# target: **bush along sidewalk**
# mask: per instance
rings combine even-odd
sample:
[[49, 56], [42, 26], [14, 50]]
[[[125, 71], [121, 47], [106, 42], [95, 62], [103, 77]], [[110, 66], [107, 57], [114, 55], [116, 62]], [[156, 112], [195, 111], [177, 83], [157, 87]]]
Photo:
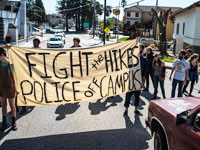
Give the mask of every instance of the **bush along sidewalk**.
[[161, 59], [165, 62], [173, 63], [176, 59], [173, 57], [162, 56]]
[[125, 41], [129, 40], [129, 37], [123, 37], [118, 40], [122, 41]]

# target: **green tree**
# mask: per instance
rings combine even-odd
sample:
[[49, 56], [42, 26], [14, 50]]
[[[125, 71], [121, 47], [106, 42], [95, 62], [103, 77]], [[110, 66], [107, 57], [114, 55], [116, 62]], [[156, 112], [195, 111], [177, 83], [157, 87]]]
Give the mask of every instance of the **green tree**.
[[[57, 0], [57, 11], [66, 17], [66, 26], [68, 21], [67, 21], [69, 17], [74, 19], [76, 23], [76, 31], [83, 31], [84, 29], [83, 24], [84, 22], [88, 22], [90, 26], [88, 27], [92, 27], [93, 18], [94, 14], [94, 6], [92, 2], [94, 1], [90, 0], [75, 0], [77, 1], [71, 0]], [[103, 5], [96, 1], [95, 4], [96, 14], [95, 18], [98, 15], [102, 15], [103, 13]], [[112, 12], [112, 8], [111, 6], [107, 6], [107, 11], [106, 15], [109, 16]], [[97, 20], [94, 22], [97, 23]]]
[[44, 6], [42, 0], [27, 0], [27, 16], [29, 19], [29, 20], [33, 21], [37, 21], [39, 23], [44, 23], [46, 20], [46, 14]]
[[106, 6], [106, 16], [109, 17], [112, 12], [112, 7], [110, 6]]
[[35, 13], [37, 14], [37, 18], [39, 23], [44, 23], [46, 20], [46, 14], [44, 6], [42, 0], [35, 0], [35, 3], [33, 3], [32, 8], [33, 8]]

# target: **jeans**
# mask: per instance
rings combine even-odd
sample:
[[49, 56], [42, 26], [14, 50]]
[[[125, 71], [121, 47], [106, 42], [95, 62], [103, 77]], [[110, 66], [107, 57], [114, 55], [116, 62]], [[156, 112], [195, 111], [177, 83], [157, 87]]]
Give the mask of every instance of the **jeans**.
[[166, 98], [165, 93], [164, 84], [164, 80], [160, 80], [160, 77], [155, 75], [154, 76], [154, 99], [158, 98], [157, 97], [158, 89], [158, 84], [160, 81], [160, 86], [162, 94], [164, 99]]
[[126, 93], [125, 104], [123, 105], [127, 108], [129, 108], [131, 98], [134, 93], [135, 98], [134, 105], [136, 107], [140, 106], [139, 105], [139, 99], [141, 92], [142, 91], [134, 91]]
[[145, 77], [146, 81], [146, 88], [149, 89], [149, 76], [150, 76], [153, 84], [153, 88], [154, 86], [153, 76], [152, 73], [146, 73]]
[[177, 85], [178, 84], [179, 84], [178, 89], [178, 97], [182, 97], [182, 90], [184, 81], [180, 81], [180, 80], [173, 79], [172, 84], [172, 90], [171, 97], [174, 98], [175, 97], [175, 93]]
[[[191, 96], [194, 86], [196, 80], [192, 80], [191, 82], [190, 93], [189, 93]], [[183, 88], [183, 94], [185, 92], [188, 85], [190, 81], [187, 81], [185, 86]]]

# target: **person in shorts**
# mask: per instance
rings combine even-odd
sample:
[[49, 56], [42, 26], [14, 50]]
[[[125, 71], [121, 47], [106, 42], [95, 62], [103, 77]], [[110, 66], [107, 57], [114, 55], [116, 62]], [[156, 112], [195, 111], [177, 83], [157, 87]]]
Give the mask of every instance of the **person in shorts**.
[[6, 51], [4, 48], [0, 48], [0, 101], [2, 105], [2, 111], [3, 123], [1, 129], [2, 130], [8, 129], [6, 128], [8, 127], [7, 120], [7, 99], [8, 101], [11, 109], [12, 123], [12, 130], [17, 130], [16, 121], [16, 113], [15, 100], [15, 96], [16, 92], [15, 85], [12, 73], [10, 67], [8, 58], [6, 56]]

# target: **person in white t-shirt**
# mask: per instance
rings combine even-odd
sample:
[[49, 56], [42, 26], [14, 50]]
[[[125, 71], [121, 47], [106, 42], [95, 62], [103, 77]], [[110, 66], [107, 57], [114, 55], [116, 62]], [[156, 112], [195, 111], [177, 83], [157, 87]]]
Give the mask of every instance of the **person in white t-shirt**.
[[173, 68], [170, 75], [170, 82], [171, 80], [173, 72], [174, 74], [172, 84], [172, 89], [171, 96], [172, 98], [175, 97], [175, 93], [177, 85], [178, 83], [178, 97], [182, 97], [182, 90], [183, 86], [186, 82], [186, 80], [189, 80], [188, 70], [190, 69], [190, 65], [184, 58], [186, 54], [185, 50], [180, 50], [178, 57], [173, 64]]

